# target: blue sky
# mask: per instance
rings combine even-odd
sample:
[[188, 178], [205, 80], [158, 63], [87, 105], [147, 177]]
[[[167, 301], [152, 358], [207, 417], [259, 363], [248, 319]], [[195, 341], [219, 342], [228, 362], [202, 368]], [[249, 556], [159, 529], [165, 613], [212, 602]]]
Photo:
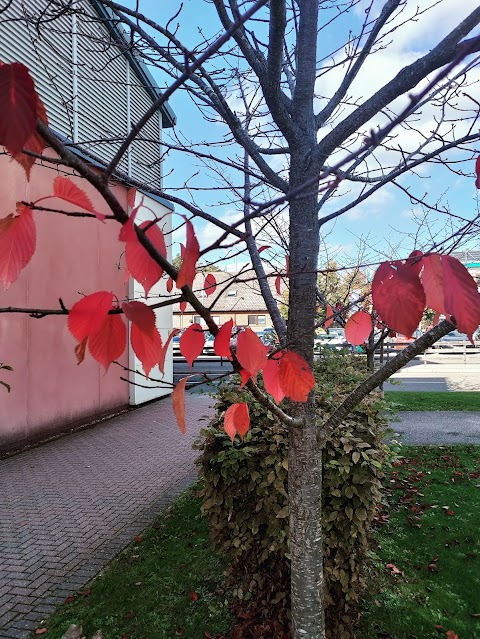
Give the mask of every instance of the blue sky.
[[[390, 185], [380, 190], [371, 198], [336, 221], [325, 226], [326, 235], [325, 242], [330, 257], [344, 253], [354, 259], [358, 251], [359, 237], [367, 237], [365, 259], [382, 259], [382, 255], [406, 255], [413, 249], [414, 241], [403, 234], [414, 233], [417, 227], [414, 220], [424, 216], [420, 206], [412, 204], [400, 188]], [[476, 0], [465, 0], [459, 5], [458, 0], [446, 0], [430, 11], [428, 20], [408, 21], [389, 38], [389, 47], [376, 53], [367, 64], [352, 87], [352, 98], [363, 100], [397, 73], [402, 67], [428, 52], [450, 28], [477, 6]], [[438, 208], [449, 207], [453, 213], [467, 217], [474, 217], [478, 203], [473, 174], [474, 162], [472, 161], [462, 169], [471, 173], [470, 177], [458, 177], [441, 166], [420, 167], [417, 176], [399, 178], [400, 187], [411, 189], [418, 198], [427, 193], [428, 200]], [[219, 22], [212, 5], [198, 0], [185, 0], [182, 13], [172, 24], [179, 22], [178, 38], [192, 48], [202, 42], [202, 34], [209, 36], [219, 30]], [[225, 126], [205, 122], [189, 98], [181, 91], [173, 96], [170, 102], [178, 117], [177, 131], [188, 139], [198, 142], [215, 142], [225, 131]], [[187, 180], [191, 186], [214, 186], [219, 182], [214, 174], [188, 157], [182, 159], [178, 153], [165, 163], [165, 188], [180, 188]], [[188, 200], [194, 199], [198, 205], [227, 220], [235, 218], [235, 211], [222, 192], [210, 194], [182, 190], [174, 193]], [[360, 5], [343, 23], [335, 25], [322, 35], [320, 50], [326, 52], [344, 41], [349, 29], [357, 33], [363, 17], [364, 6]], [[140, 0], [140, 10], [164, 26], [178, 7], [178, 0]], [[446, 216], [429, 213], [430, 229], [422, 235], [420, 244], [426, 246], [440, 238], [446, 227]], [[318, 92], [327, 96], [332, 94], [342, 76], [335, 71], [318, 82]], [[215, 237], [216, 232], [210, 225], [195, 222], [201, 246]], [[423, 111], [422, 133], [427, 135], [434, 125], [436, 114], [426, 107]], [[405, 151], [413, 141], [412, 132], [398, 131], [398, 143]], [[351, 196], [344, 183], [339, 190], [341, 204], [346, 204]], [[234, 156], [233, 148], [215, 149], [215, 153], [223, 157]], [[467, 97], [457, 96], [459, 106], [471, 106], [472, 102]], [[421, 10], [429, 5], [426, 0], [408, 4], [415, 9], [418, 5]], [[393, 154], [379, 153], [379, 162], [389, 161]], [[165, 77], [153, 70], [160, 83], [165, 82]], [[381, 125], [385, 120], [379, 117], [371, 126]], [[336, 208], [329, 204], [323, 213], [329, 213]], [[377, 2], [373, 9], [378, 11], [384, 2]], [[474, 86], [468, 89], [474, 97], [477, 90]], [[446, 156], [452, 158], [457, 155], [454, 150]], [[480, 74], [474, 69], [475, 80], [479, 79]], [[196, 177], [189, 181], [191, 174], [197, 172]], [[219, 206], [218, 200], [225, 202]]]

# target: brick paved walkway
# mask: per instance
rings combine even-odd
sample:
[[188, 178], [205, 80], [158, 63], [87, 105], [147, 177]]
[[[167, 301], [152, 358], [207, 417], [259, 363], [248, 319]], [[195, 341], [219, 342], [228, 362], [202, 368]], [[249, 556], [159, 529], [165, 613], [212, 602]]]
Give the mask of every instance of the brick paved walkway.
[[83, 586], [136, 535], [142, 531], [176, 494], [189, 484], [196, 476], [193, 464], [196, 453], [190, 446], [204, 422], [201, 418], [211, 412], [209, 397], [194, 395], [187, 397], [188, 435], [182, 437], [175, 422], [170, 399], [166, 399], [112, 419], [87, 430], [59, 439], [0, 462], [0, 639], [26, 639], [32, 630], [70, 594]]

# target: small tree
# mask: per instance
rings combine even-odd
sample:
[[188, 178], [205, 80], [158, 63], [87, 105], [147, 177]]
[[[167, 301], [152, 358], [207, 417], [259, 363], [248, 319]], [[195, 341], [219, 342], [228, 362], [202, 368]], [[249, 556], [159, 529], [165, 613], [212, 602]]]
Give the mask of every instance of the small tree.
[[[129, 48], [171, 78], [171, 84], [134, 125], [107, 166], [99, 172], [72, 151], [47, 125], [44, 111], [25, 68], [13, 65], [0, 66], [0, 141], [15, 158], [57, 162], [42, 151], [47, 144], [65, 164], [96, 188], [111, 210], [111, 219], [121, 225], [120, 240], [146, 249], [140, 279], [152, 273], [152, 263], [176, 285], [177, 295], [171, 299], [190, 303], [216, 337], [216, 354], [232, 357], [235, 370], [243, 372], [248, 390], [289, 428], [289, 491], [293, 633], [296, 639], [324, 638], [321, 507], [321, 449], [326, 437], [372, 389], [455, 326], [471, 335], [480, 322], [480, 295], [466, 270], [451, 257], [433, 251], [449, 247], [471, 229], [471, 220], [459, 220], [452, 237], [425, 246], [409, 258], [411, 247], [400, 255], [401, 260], [382, 262], [373, 279], [373, 305], [385, 324], [408, 336], [417, 327], [426, 303], [447, 318], [359, 385], [326, 420], [316, 413], [311, 367], [313, 363], [320, 238], [330, 222], [359, 206], [386, 185], [393, 185], [410, 199], [435, 209], [429, 198], [403, 186], [401, 178], [427, 162], [441, 163], [446, 171], [456, 167], [444, 154], [456, 148], [465, 160], [473, 158], [473, 145], [477, 140], [477, 101], [466, 96], [459, 107], [458, 100], [478, 60], [471, 56], [480, 49], [480, 37], [467, 38], [480, 22], [480, 9], [475, 9], [441, 37], [429, 52], [414, 59], [362, 98], [358, 88], [370, 59], [389, 45], [412, 20], [429, 25], [429, 13], [403, 0], [386, 0], [378, 12], [371, 1], [358, 28], [342, 41], [337, 32], [328, 37], [332, 25], [350, 25], [359, 2], [352, 0], [341, 3], [310, 0], [258, 0], [251, 2], [212, 0], [220, 32], [201, 36], [197, 45], [188, 47], [180, 40], [173, 22], [155, 20], [112, 0], [99, 2], [130, 35]], [[119, 170], [120, 161], [154, 112], [180, 87], [193, 99], [205, 119], [223, 123], [216, 131], [226, 133], [221, 143], [241, 149], [232, 159], [216, 155], [214, 149], [200, 150], [177, 139], [163, 141], [168, 151], [209, 163], [242, 211], [242, 218], [232, 224], [165, 190], [148, 189], [185, 208], [186, 244], [180, 269], [169, 263], [159, 227], [138, 227], [108, 185], [112, 175], [136, 188], [143, 186]], [[283, 349], [267, 361], [265, 351], [248, 330], [239, 335], [236, 353], [229, 352], [230, 322], [219, 330], [213, 319], [215, 295], [207, 306], [191, 288], [199, 257], [230, 247], [246, 247]], [[94, 293], [61, 313], [69, 316], [69, 328], [78, 340], [77, 355], [82, 360], [87, 342], [95, 336], [94, 356], [107, 366], [125, 343], [121, 315], [125, 313], [144, 343], [153, 345], [154, 353], [143, 349], [139, 354], [145, 368], [165, 350], [156, 336], [152, 308], [130, 299], [117, 306], [109, 294]], [[0, 272], [5, 286], [14, 281], [33, 253], [32, 212], [39, 204], [28, 203], [0, 222]], [[263, 227], [274, 223], [281, 214], [288, 217], [288, 264], [278, 274], [289, 282], [289, 312], [286, 324], [271, 293], [257, 237]], [[51, 4], [47, 21], [42, 11], [29, 18], [39, 31], [60, 15], [83, 14], [82, 7], [65, 0]], [[249, 425], [247, 405], [239, 402], [226, 411], [225, 427], [232, 436], [244, 434]], [[268, 366], [276, 387], [289, 399], [280, 406], [255, 384], [256, 373]], [[200, 250], [192, 220], [197, 217], [219, 227], [220, 239]], [[180, 348], [190, 362], [202, 350], [203, 338], [200, 328], [193, 326], [183, 335]], [[183, 395], [186, 380], [182, 380], [173, 393], [179, 423], [183, 428]], [[350, 326], [359, 325], [352, 340], [365, 339], [365, 316], [357, 316]], [[118, 338], [114, 353], [99, 337], [99, 333]], [[35, 309], [39, 318], [58, 313], [58, 309]], [[204, 290], [212, 292], [216, 283], [212, 274]], [[422, 113], [432, 113], [430, 122], [422, 128]], [[83, 209], [81, 190], [72, 198]], [[408, 134], [400, 144], [396, 137], [400, 130]], [[59, 181], [56, 196], [66, 196]]]

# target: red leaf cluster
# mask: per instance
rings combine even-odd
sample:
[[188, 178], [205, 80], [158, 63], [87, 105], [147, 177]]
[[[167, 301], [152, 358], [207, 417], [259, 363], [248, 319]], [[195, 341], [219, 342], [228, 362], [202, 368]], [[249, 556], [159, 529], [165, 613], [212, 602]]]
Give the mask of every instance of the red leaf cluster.
[[[164, 273], [163, 269], [149, 254], [139, 240], [135, 230], [134, 221], [138, 208], [131, 212], [132, 213], [129, 219], [123, 226], [120, 232], [119, 239], [126, 242], [126, 248], [125, 252], [127, 267], [130, 273], [143, 287], [147, 296], [152, 286], [158, 282]], [[150, 221], [144, 221], [139, 226], [140, 229], [144, 230], [147, 237], [152, 243], [160, 254], [165, 258], [167, 253], [165, 241], [163, 233], [159, 227]]]
[[68, 326], [71, 333], [78, 341], [75, 351], [79, 365], [83, 360], [87, 344], [93, 358], [107, 369], [112, 362], [122, 355], [126, 345], [126, 328], [122, 318], [119, 314], [108, 314], [113, 308], [113, 293], [105, 291], [99, 291], [83, 298], [72, 306], [68, 318]]
[[12, 157], [22, 165], [29, 180], [30, 172], [37, 158], [24, 154], [21, 149], [26, 149], [40, 154], [46, 146], [44, 140], [36, 131], [36, 126], [38, 119], [48, 126], [48, 120], [45, 108], [36, 92], [34, 83], [27, 67], [20, 63], [14, 61], [12, 64], [0, 64], [0, 145], [4, 146]]
[[410, 337], [420, 321], [425, 305], [448, 319], [453, 318], [459, 330], [467, 334], [470, 338], [480, 323], [480, 295], [475, 281], [466, 268], [455, 258], [449, 255], [431, 254], [421, 257], [417, 250], [403, 263], [398, 261], [382, 263], [375, 274], [372, 286], [372, 295], [374, 307], [384, 322], [399, 333]]
[[309, 394], [315, 385], [315, 379], [306, 361], [299, 355], [290, 351], [285, 351], [279, 362], [278, 377], [280, 386], [285, 395], [296, 402], [306, 402]]
[[233, 443], [236, 434], [238, 433], [242, 439], [248, 431], [250, 424], [249, 412], [247, 403], [235, 403], [228, 407], [225, 414], [224, 421], [224, 429], [229, 436]]

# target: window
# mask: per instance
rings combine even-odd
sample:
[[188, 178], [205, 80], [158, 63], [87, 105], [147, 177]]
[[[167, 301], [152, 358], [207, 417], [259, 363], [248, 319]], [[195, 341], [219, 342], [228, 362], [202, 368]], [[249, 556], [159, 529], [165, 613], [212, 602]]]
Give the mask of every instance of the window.
[[229, 291], [228, 289], [227, 296], [231, 296], [232, 297], [237, 295], [237, 291], [235, 290], [230, 289]]
[[248, 324], [251, 325], [260, 325], [264, 326], [266, 323], [266, 316], [264, 315], [248, 315]]
[[199, 316], [195, 316], [193, 320], [194, 323], [197, 324], [201, 325], [203, 321], [201, 317]]

